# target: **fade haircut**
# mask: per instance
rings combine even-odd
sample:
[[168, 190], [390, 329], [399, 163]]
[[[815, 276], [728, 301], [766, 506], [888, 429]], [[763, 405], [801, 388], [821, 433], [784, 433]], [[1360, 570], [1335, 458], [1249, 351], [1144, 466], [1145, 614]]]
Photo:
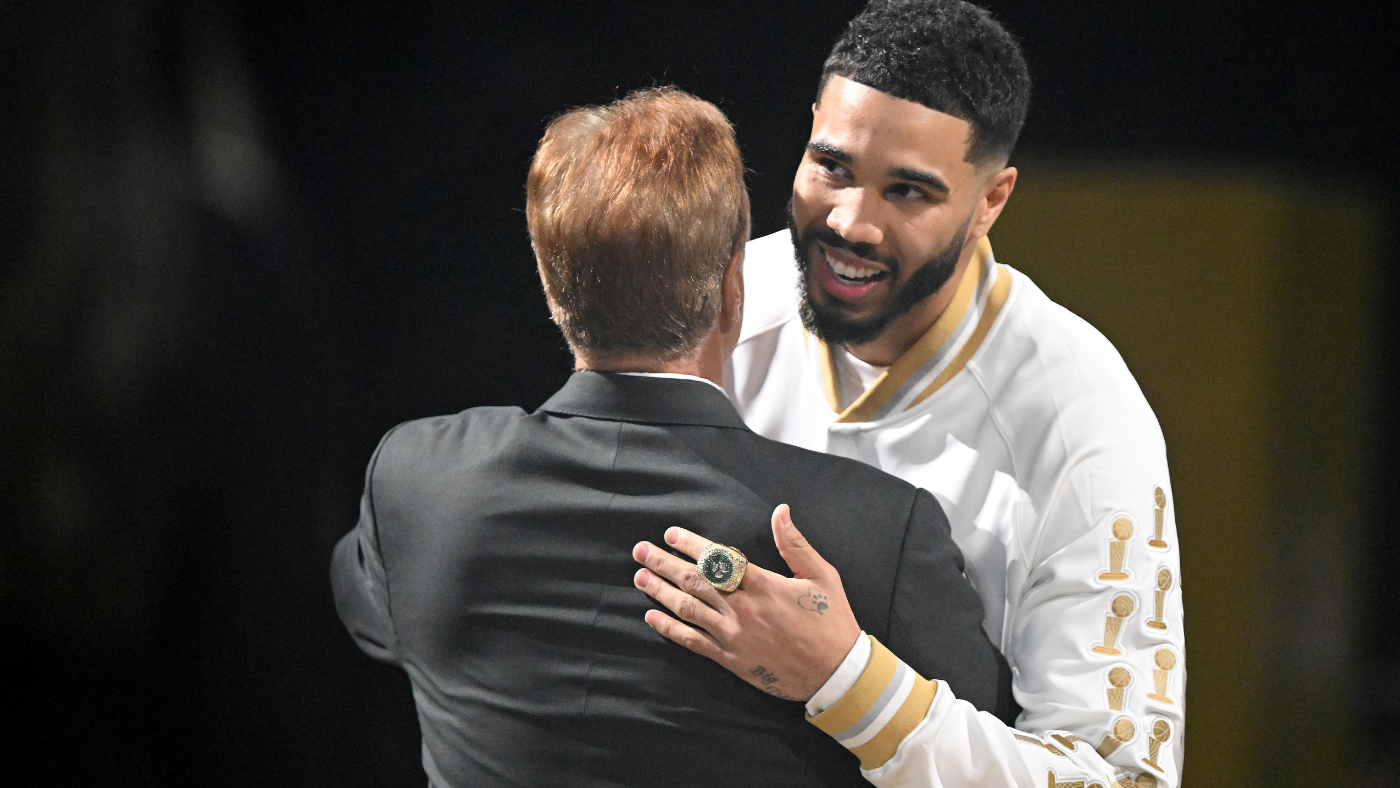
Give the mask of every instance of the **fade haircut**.
[[1028, 113], [1031, 79], [1017, 40], [982, 8], [962, 0], [873, 0], [851, 21], [824, 64], [816, 101], [833, 75], [837, 75], [885, 93], [917, 103], [968, 122], [972, 127], [965, 160], [977, 166], [1008, 160]]
[[537, 149], [528, 174], [526, 214], [530, 235], [553, 318], [573, 350], [596, 362], [640, 354], [668, 362], [692, 354], [712, 329], [721, 308], [721, 286], [727, 263], [749, 238], [749, 204], [742, 161], [730, 122], [717, 107], [677, 89], [666, 87], [641, 90], [609, 105], [577, 108], [551, 121]]

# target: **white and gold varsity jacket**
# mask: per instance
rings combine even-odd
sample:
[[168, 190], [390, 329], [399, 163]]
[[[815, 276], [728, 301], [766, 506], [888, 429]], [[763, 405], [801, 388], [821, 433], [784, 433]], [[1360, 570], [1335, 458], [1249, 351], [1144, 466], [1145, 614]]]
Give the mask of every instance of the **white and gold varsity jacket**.
[[1185, 664], [1179, 556], [1164, 442], [1157, 420], [1119, 354], [1096, 329], [1047, 298], [1025, 275], [996, 262], [985, 238], [946, 312], [907, 353], [886, 370], [870, 366], [806, 333], [799, 316], [797, 272], [789, 235], [784, 231], [749, 242], [745, 262], [746, 307], [741, 337], [726, 377], [726, 389], [753, 430], [769, 438], [866, 462], [931, 491], [942, 504], [986, 611], [984, 627], [1010, 663], [1022, 714], [1014, 730], [954, 697], [946, 684], [899, 670], [898, 656], [863, 638], [817, 699], [834, 696], [834, 703], [809, 706], [813, 722], [857, 752], [866, 777], [877, 786], [1078, 786], [1178, 786], [1183, 753]]

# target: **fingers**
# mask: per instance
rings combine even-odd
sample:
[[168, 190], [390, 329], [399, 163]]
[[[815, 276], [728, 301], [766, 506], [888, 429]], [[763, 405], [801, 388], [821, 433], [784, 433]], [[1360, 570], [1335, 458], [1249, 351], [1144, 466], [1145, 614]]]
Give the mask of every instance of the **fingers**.
[[775, 509], [772, 516], [772, 527], [775, 543], [782, 557], [797, 578], [816, 578], [835, 571], [833, 567], [821, 557], [800, 532], [792, 521], [789, 506], [781, 503]]
[[[678, 527], [670, 527], [664, 534], [665, 540], [668, 544], [694, 559], [698, 559], [701, 554], [712, 542], [685, 529]], [[749, 562], [748, 568], [738, 587], [739, 591], [749, 589], [754, 570], [760, 568]], [[726, 597], [718, 591], [713, 592], [722, 604]], [[684, 564], [690, 571], [694, 574], [694, 564]], [[699, 581], [705, 586], [713, 590], [707, 583]], [[666, 576], [674, 580], [668, 573]], [[718, 604], [710, 603], [718, 608]], [[707, 595], [706, 601], [711, 602]]]
[[698, 559], [702, 551], [711, 544], [711, 540], [699, 536], [685, 529], [677, 527], [672, 527], [667, 529], [664, 535], [666, 543], [694, 559]]
[[723, 664], [723, 653], [714, 638], [703, 631], [682, 623], [656, 610], [649, 610], [645, 615], [645, 622], [664, 637], [694, 652]]
[[634, 575], [634, 585], [674, 613], [683, 620], [696, 625], [713, 635], [719, 635], [723, 630], [724, 620], [721, 614], [695, 596], [676, 587], [648, 569], [641, 569]]
[[695, 565], [675, 556], [663, 549], [658, 548], [648, 542], [640, 542], [633, 549], [633, 558], [687, 594], [700, 600], [710, 607], [723, 613], [730, 609], [723, 594], [703, 579], [697, 571]]

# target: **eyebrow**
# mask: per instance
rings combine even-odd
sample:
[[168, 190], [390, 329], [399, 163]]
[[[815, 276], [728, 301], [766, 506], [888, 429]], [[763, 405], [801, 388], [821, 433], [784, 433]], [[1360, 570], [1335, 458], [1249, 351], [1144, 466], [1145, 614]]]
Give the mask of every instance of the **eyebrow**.
[[807, 149], [815, 153], [827, 156], [845, 164], [849, 164], [853, 161], [853, 157], [848, 153], [836, 146], [826, 142], [815, 140], [807, 143]]
[[[890, 177], [900, 180], [910, 181], [924, 185], [945, 196], [951, 193], [950, 187], [940, 178], [930, 173], [914, 169], [901, 167], [893, 169], [889, 173]], [[853, 161], [853, 157], [846, 151], [830, 143], [818, 140], [808, 141], [806, 148], [811, 152], [832, 158], [839, 162], [850, 165]]]
[[890, 171], [890, 176], [897, 179], [921, 183], [946, 196], [952, 191], [943, 180], [932, 174], [907, 168], [897, 168]]

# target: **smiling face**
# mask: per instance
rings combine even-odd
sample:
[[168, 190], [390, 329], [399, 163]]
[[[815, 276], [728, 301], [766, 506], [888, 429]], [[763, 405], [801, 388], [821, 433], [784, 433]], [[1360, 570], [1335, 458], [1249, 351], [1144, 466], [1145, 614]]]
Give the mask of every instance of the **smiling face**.
[[1015, 170], [993, 164], [979, 168], [965, 160], [971, 129], [966, 121], [838, 76], [831, 76], [815, 107], [811, 138], [795, 179], [790, 219], [798, 262], [803, 272], [804, 318], [812, 331], [826, 342], [852, 345], [857, 355], [872, 363], [889, 364], [929, 328], [946, 307], [972, 256], [974, 244], [994, 222], [1015, 181]]

